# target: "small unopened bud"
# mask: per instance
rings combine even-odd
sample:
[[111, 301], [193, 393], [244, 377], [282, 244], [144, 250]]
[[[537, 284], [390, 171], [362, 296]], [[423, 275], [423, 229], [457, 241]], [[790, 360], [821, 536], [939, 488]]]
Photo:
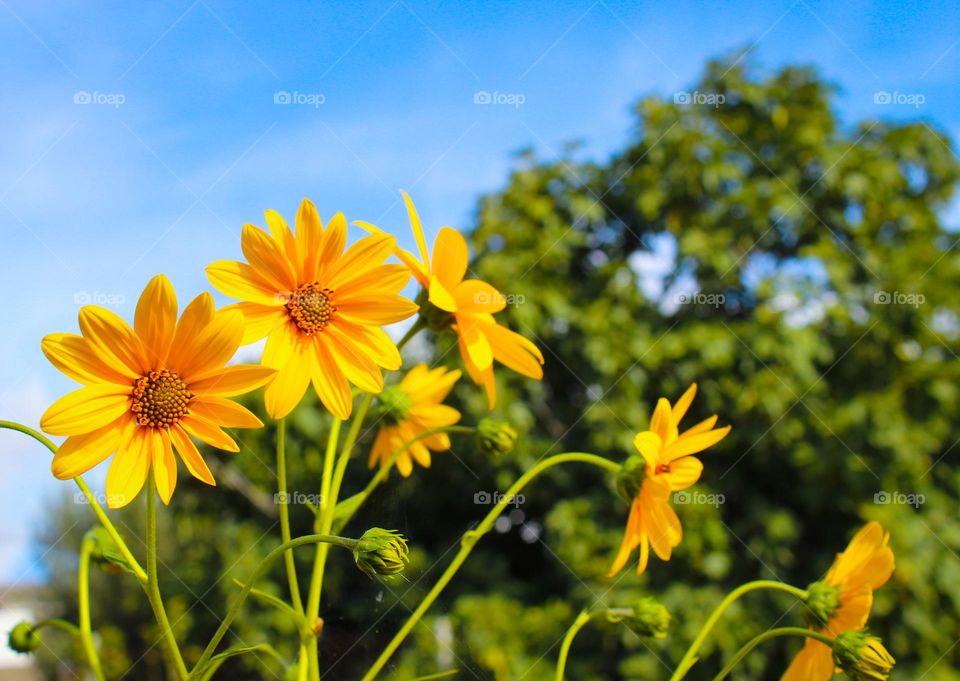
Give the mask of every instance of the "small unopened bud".
[[11, 649], [19, 653], [29, 653], [39, 648], [42, 642], [39, 632], [34, 629], [32, 625], [26, 622], [19, 622], [11, 631], [9, 635], [8, 644]]
[[623, 623], [639, 636], [658, 638], [665, 638], [671, 623], [671, 616], [668, 610], [654, 598], [650, 596], [639, 598], [631, 609], [613, 609], [607, 612], [607, 620], [616, 623]]
[[104, 571], [113, 574], [117, 574], [130, 567], [120, 553], [116, 543], [104, 527], [100, 526], [94, 526], [85, 534], [84, 541], [90, 543], [91, 547], [90, 560]]
[[372, 578], [387, 578], [397, 575], [405, 569], [408, 562], [408, 546], [404, 537], [399, 532], [377, 528], [371, 528], [362, 535], [353, 551], [356, 564], [367, 575]]
[[398, 387], [394, 386], [385, 389], [377, 396], [378, 404], [374, 415], [389, 425], [395, 425], [408, 418], [414, 404], [410, 394]]
[[476, 432], [476, 439], [480, 448], [486, 453], [495, 456], [501, 456], [510, 452], [513, 448], [518, 438], [518, 434], [510, 424], [504, 421], [484, 417], [479, 423]]
[[809, 585], [805, 600], [806, 608], [802, 614], [808, 626], [813, 629], [823, 629], [840, 608], [840, 587], [819, 581]]
[[879, 638], [871, 635], [866, 631], [859, 631], [851, 630], [839, 634], [833, 643], [833, 656], [835, 664], [839, 667], [852, 679], [859, 681], [887, 681], [890, 673], [895, 665], [895, 660], [886, 649]]
[[618, 493], [628, 502], [632, 502], [638, 495], [646, 476], [646, 462], [642, 456], [634, 455], [629, 457], [621, 466], [616, 478], [616, 485]]

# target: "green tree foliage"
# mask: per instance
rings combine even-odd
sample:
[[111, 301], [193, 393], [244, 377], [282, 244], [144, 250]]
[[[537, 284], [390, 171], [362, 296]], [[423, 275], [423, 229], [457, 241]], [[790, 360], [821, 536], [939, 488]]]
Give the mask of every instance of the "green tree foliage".
[[[767, 74], [740, 60], [711, 63], [693, 91], [714, 96], [708, 104], [647, 97], [636, 105], [637, 126], [621, 152], [604, 162], [583, 162], [572, 147], [556, 159], [523, 154], [504, 189], [481, 199], [474, 231], [475, 274], [502, 289], [511, 303], [503, 319], [542, 347], [548, 364], [541, 384], [498, 371], [498, 412], [522, 433], [515, 452], [496, 462], [462, 438], [428, 470], [390, 480], [343, 532], [356, 537], [371, 524], [398, 529], [410, 539], [414, 560], [406, 582], [387, 586], [370, 581], [335, 551], [325, 595], [322, 655], [334, 665], [324, 679], [356, 679], [437, 577], [463, 532], [489, 509], [476, 494], [501, 490], [544, 454], [583, 449], [623, 460], [661, 394], [674, 399], [694, 380], [701, 386], [689, 423], [714, 413], [734, 427], [730, 437], [704, 455], [705, 473], [689, 498], [703, 503], [677, 504], [685, 539], [668, 564], [653, 558], [646, 574], [607, 575], [628, 509], [601, 473], [572, 466], [554, 470], [527, 490], [522, 504], [479, 547], [390, 668], [398, 680], [459, 666], [462, 678], [549, 680], [563, 632], [580, 608], [601, 604], [621, 608], [643, 593], [657, 594], [675, 616], [670, 638], [643, 642], [622, 625], [589, 625], [575, 641], [567, 676], [573, 679], [665, 679], [709, 611], [730, 588], [753, 578], [779, 579], [802, 586], [819, 578], [863, 521], [876, 518], [890, 531], [898, 571], [876, 596], [872, 626], [898, 660], [898, 678], [955, 681], [960, 648], [960, 522], [956, 515], [960, 477], [953, 463], [958, 417], [959, 261], [941, 215], [954, 192], [960, 167], [945, 135], [926, 123], [839, 122], [833, 108], [834, 90], [811, 69], [789, 67]], [[180, 574], [163, 582], [187, 616], [177, 630], [196, 642], [211, 631], [234, 585], [213, 577], [222, 569], [240, 580], [278, 539], [275, 516], [249, 507], [250, 488], [272, 501], [272, 431], [241, 435], [250, 447], [222, 465], [216, 491], [188, 483], [178, 489], [163, 540], [168, 564]], [[112, 645], [137, 664], [135, 678], [156, 678], [148, 613], [129, 578], [106, 577], [94, 587], [95, 623], [113, 621]], [[753, 594], [732, 609], [688, 679], [709, 679], [742, 642], [775, 624], [801, 623], [801, 609], [783, 595]], [[324, 426], [315, 402], [300, 408], [293, 428], [291, 490], [315, 492]], [[236, 630], [240, 641], [270, 640], [291, 657], [296, 636], [280, 614], [253, 602]], [[736, 679], [777, 679], [798, 644], [772, 643], [751, 655]], [[80, 534], [47, 556], [62, 598], [71, 598], [65, 578]], [[485, 413], [485, 401], [477, 387], [462, 382], [453, 399], [473, 424]], [[221, 678], [273, 678], [249, 660], [230, 663]], [[359, 490], [369, 475], [360, 461], [347, 474], [346, 494]], [[278, 570], [262, 589], [284, 596], [286, 583]], [[293, 512], [297, 530], [308, 531], [311, 512], [300, 506]], [[55, 529], [70, 525], [78, 510], [72, 508], [54, 520]], [[451, 349], [450, 337], [431, 339], [443, 351]], [[300, 555], [307, 575], [309, 552]]]

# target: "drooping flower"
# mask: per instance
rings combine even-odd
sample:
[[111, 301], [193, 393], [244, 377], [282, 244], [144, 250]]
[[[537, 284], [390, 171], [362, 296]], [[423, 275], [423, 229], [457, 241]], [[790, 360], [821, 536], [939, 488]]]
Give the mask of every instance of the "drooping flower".
[[397, 294], [409, 281], [409, 271], [401, 264], [384, 264], [396, 246], [394, 238], [382, 233], [365, 237], [345, 251], [348, 224], [340, 212], [323, 228], [315, 206], [305, 198], [298, 210], [294, 234], [280, 215], [271, 209], [265, 213], [270, 234], [248, 223], [242, 230], [241, 244], [247, 263], [223, 260], [212, 263], [206, 270], [212, 285], [225, 294], [244, 301], [233, 306], [242, 311], [247, 323], [244, 344], [267, 338], [261, 364], [276, 369], [278, 374], [265, 391], [266, 409], [272, 418], [283, 418], [299, 403], [311, 381], [323, 405], [337, 418], [348, 419], [352, 410], [351, 383], [367, 393], [380, 393], [384, 384], [380, 367], [392, 370], [401, 368], [400, 352], [381, 326], [406, 319], [417, 311], [417, 305]]
[[[846, 631], [858, 631], [865, 628], [872, 606], [874, 591], [888, 581], [895, 567], [894, 555], [888, 545], [889, 536], [878, 522], [870, 522], [858, 531], [844, 551], [838, 555], [824, 579], [808, 587], [807, 609], [813, 617], [809, 627], [833, 639]], [[835, 664], [830, 645], [808, 638], [803, 648], [796, 656], [780, 681], [828, 681], [834, 674]]]
[[[442, 403], [461, 375], [460, 370], [450, 370], [444, 367], [429, 369], [426, 364], [420, 364], [410, 370], [396, 387], [387, 388], [380, 396], [380, 407], [381, 425], [370, 452], [369, 467], [385, 464], [395, 451], [417, 436], [457, 423], [461, 416], [459, 411]], [[409, 476], [412, 471], [414, 461], [425, 468], [431, 465], [431, 451], [444, 451], [450, 448], [449, 434], [442, 432], [434, 432], [412, 444], [396, 458], [396, 467], [404, 477]]]
[[696, 393], [697, 385], [693, 383], [672, 407], [666, 398], [659, 399], [650, 423], [650, 429], [635, 435], [634, 444], [642, 457], [630, 457], [623, 467], [617, 488], [631, 500], [630, 512], [622, 544], [610, 571], [611, 576], [623, 568], [633, 550], [639, 547], [640, 553], [637, 573], [642, 575], [648, 563], [650, 545], [661, 560], [669, 561], [673, 548], [680, 544], [682, 536], [680, 521], [670, 505], [670, 492], [684, 490], [698, 481], [703, 468], [702, 462], [692, 455], [709, 448], [724, 438], [730, 432], [730, 426], [714, 429], [718, 416], [712, 416], [682, 433], [678, 429], [679, 423], [687, 411]]
[[151, 468], [161, 500], [168, 504], [177, 482], [176, 450], [191, 475], [208, 484], [216, 485], [212, 475], [190, 436], [221, 450], [239, 452], [237, 444], [222, 428], [257, 428], [263, 425], [253, 413], [228, 398], [246, 393], [266, 383], [274, 373], [271, 369], [248, 365], [225, 366], [240, 346], [245, 321], [239, 311], [215, 311], [212, 297], [206, 292], [194, 299], [177, 319], [178, 306], [174, 290], [166, 276], [158, 275], [149, 282], [137, 304], [133, 329], [113, 312], [97, 306], [85, 306], [79, 313], [80, 336], [60, 333], [44, 337], [41, 350], [58, 370], [85, 386], [57, 400], [43, 415], [40, 426], [50, 434], [68, 436], [53, 458], [52, 471], [58, 479], [71, 479], [84, 473], [115, 453], [106, 480], [108, 506], [119, 507], [130, 503], [141, 490]]
[[[493, 370], [494, 360], [525, 376], [539, 380], [543, 378], [543, 354], [531, 341], [497, 323], [492, 315], [506, 308], [506, 297], [491, 285], [478, 279], [465, 279], [469, 260], [468, 246], [462, 235], [450, 227], [441, 228], [434, 243], [432, 261], [429, 254], [420, 219], [411, 198], [402, 191], [420, 257], [398, 247], [395, 254], [406, 265], [423, 288], [428, 302], [420, 312], [435, 330], [450, 328], [456, 333], [460, 352], [468, 374], [474, 382], [484, 387], [490, 408], [495, 407], [496, 389]], [[378, 228], [367, 223], [357, 223], [375, 233], [382, 233]]]
[[861, 681], [887, 681], [896, 661], [885, 647], [880, 639], [864, 630], [851, 630], [839, 634], [834, 641], [832, 652], [835, 665], [844, 671], [849, 678]]

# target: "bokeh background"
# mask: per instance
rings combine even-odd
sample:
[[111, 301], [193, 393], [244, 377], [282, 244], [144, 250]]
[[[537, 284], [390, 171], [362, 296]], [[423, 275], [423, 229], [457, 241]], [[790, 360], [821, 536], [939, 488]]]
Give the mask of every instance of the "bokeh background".
[[[410, 191], [431, 234], [445, 223], [473, 233], [474, 271], [512, 297], [504, 319], [545, 349], [547, 378], [537, 385], [502, 374], [499, 415], [512, 419], [524, 437], [513, 456], [492, 462], [464, 441], [406, 482], [394, 479], [353, 524], [397, 527], [417, 546], [410, 582], [392, 590], [373, 585], [346, 563], [332, 570], [323, 653], [335, 663], [326, 679], [356, 679], [442, 567], [460, 533], [486, 511], [474, 495], [499, 490], [542, 454], [583, 448], [621, 459], [660, 395], [676, 396], [694, 379], [702, 386], [695, 416], [718, 412], [734, 433], [710, 454], [696, 500], [680, 510], [685, 540], [668, 566], [655, 561], [645, 577], [605, 578], [627, 508], [594, 472], [569, 469], [537, 484], [480, 550], [397, 659], [396, 678], [457, 666], [465, 679], [548, 679], [564, 629], [582, 606], [624, 603], [642, 591], [658, 594], [676, 614], [674, 637], [652, 646], [622, 628], [588, 629], [578, 639], [569, 677], [579, 679], [665, 679], [707, 609], [732, 585], [758, 576], [805, 584], [819, 577], [859, 523], [877, 518], [890, 528], [899, 570], [877, 597], [874, 625], [901, 663], [894, 679], [959, 679], [960, 529], [956, 456], [958, 410], [958, 174], [960, 9], [949, 3], [889, 2], [590, 3], [378, 2], [239, 4], [215, 0], [101, 5], [0, 0], [3, 107], [0, 113], [1, 310], [0, 417], [36, 425], [45, 406], [72, 386], [43, 360], [38, 343], [45, 333], [75, 329], [78, 307], [96, 302], [131, 318], [137, 294], [154, 273], [165, 272], [185, 300], [208, 288], [202, 268], [215, 259], [239, 257], [239, 228], [273, 207], [291, 219], [302, 196], [313, 198], [322, 214], [374, 221], [412, 245], [398, 189]], [[221, 457], [217, 491], [181, 483], [165, 527], [166, 583], [181, 636], [202, 642], [235, 585], [276, 541], [270, 431], [247, 436], [240, 457]], [[46, 452], [12, 433], [0, 433], [0, 627], [30, 615], [73, 612], [72, 572], [88, 515], [68, 484], [51, 479]], [[134, 585], [103, 576], [96, 611], [111, 678], [160, 679], [156, 638]], [[735, 611], [694, 679], [706, 678], [739, 643], [776, 622], [800, 621], [796, 606], [761, 596]], [[324, 424], [314, 403], [296, 416], [294, 490], [313, 493]], [[289, 627], [268, 609], [253, 605], [237, 633], [242, 641], [289, 638]], [[740, 678], [776, 679], [793, 648], [774, 645], [753, 657]], [[41, 665], [49, 678], [76, 678], [68, 644], [51, 634]], [[471, 423], [485, 411], [476, 387], [462, 384], [454, 397]], [[249, 664], [225, 668], [225, 678], [282, 678], [282, 670]], [[0, 679], [31, 678], [22, 658], [2, 653]], [[411, 358], [449, 349], [449, 339], [428, 339], [411, 349]], [[119, 516], [135, 536], [140, 509]], [[366, 481], [359, 460], [346, 491]]]

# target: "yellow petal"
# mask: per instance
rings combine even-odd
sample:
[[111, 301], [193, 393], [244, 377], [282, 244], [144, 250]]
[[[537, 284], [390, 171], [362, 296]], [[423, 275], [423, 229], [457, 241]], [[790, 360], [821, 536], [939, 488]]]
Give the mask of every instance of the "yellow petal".
[[703, 465], [701, 461], [695, 457], [691, 456], [687, 456], [670, 462], [670, 471], [659, 476], [665, 479], [671, 489], [676, 491], [685, 489], [698, 481], [702, 473]]
[[152, 428], [136, 427], [126, 442], [122, 443], [109, 468], [106, 481], [107, 503], [109, 508], [119, 508], [125, 506], [134, 500], [144, 486], [155, 452], [162, 447], [158, 435]]
[[360, 297], [369, 292], [396, 294], [404, 288], [410, 279], [410, 270], [403, 264], [387, 264], [372, 268], [345, 282], [339, 286], [335, 292], [336, 301], [347, 300], [356, 297]]
[[689, 408], [697, 392], [697, 384], [693, 383], [677, 401], [672, 410], [672, 418], [674, 427], [677, 427]]
[[79, 323], [82, 333], [90, 348], [100, 360], [118, 372], [125, 375], [131, 372], [138, 376], [143, 375], [153, 367], [148, 360], [146, 352], [141, 342], [129, 325], [113, 312], [96, 306], [86, 306], [79, 312]]
[[362, 348], [375, 363], [384, 368], [391, 371], [400, 369], [402, 362], [400, 354], [390, 336], [382, 328], [357, 324], [341, 318], [336, 320], [335, 325], [338, 331], [342, 331], [346, 336], [354, 340], [357, 345]]
[[498, 324], [479, 323], [479, 330], [484, 334], [492, 349], [493, 357], [498, 361], [520, 374], [541, 381], [543, 374], [542, 365], [544, 361], [539, 349], [526, 338]]
[[361, 239], [352, 246], [324, 272], [324, 284], [335, 292], [340, 285], [344, 284], [371, 269], [381, 265], [387, 260], [395, 246], [395, 241], [392, 236], [385, 234], [374, 234]]
[[429, 300], [432, 304], [441, 309], [448, 312], [457, 312], [457, 303], [450, 289], [445, 286], [437, 276], [431, 276], [429, 283]]
[[443, 227], [438, 234], [434, 244], [432, 267], [432, 272], [448, 291], [452, 291], [462, 280], [467, 270], [469, 256], [467, 244], [462, 235], [457, 231], [449, 227]]
[[214, 395], [221, 397], [231, 397], [247, 393], [266, 384], [277, 373], [273, 368], [254, 365], [231, 365], [196, 378], [190, 383], [190, 390], [200, 396]]
[[337, 315], [342, 316], [353, 322], [380, 325], [392, 324], [408, 318], [417, 312], [419, 308], [415, 303], [399, 295], [391, 294], [369, 293], [348, 301], [341, 301], [336, 298]]
[[422, 263], [426, 271], [430, 271], [430, 261], [426, 242], [420, 218], [411, 198], [406, 191], [401, 190], [404, 201]]
[[190, 413], [180, 421], [180, 426], [188, 433], [194, 437], [211, 446], [222, 450], [235, 453], [239, 451], [239, 447], [233, 439], [222, 430], [218, 424], [205, 418], [201, 415], [194, 413]]
[[375, 363], [358, 347], [354, 341], [346, 336], [333, 325], [330, 325], [317, 341], [324, 343], [337, 364], [343, 371], [349, 381], [365, 392], [377, 394], [383, 390], [384, 383], [382, 373]]
[[666, 447], [664, 451], [663, 456], [670, 461], [705, 450], [723, 439], [730, 431], [731, 427], [727, 426], [722, 428], [690, 436], [685, 434]]
[[807, 639], [802, 650], [797, 655], [782, 677], [780, 681], [828, 681], [834, 677], [834, 663], [830, 647], [818, 641]]
[[109, 384], [100, 384], [81, 388], [62, 397], [47, 409], [41, 419], [41, 429], [53, 435], [78, 435], [92, 432], [110, 424], [129, 411], [132, 387], [125, 387]]
[[211, 395], [205, 395], [192, 399], [189, 404], [190, 412], [223, 427], [234, 428], [259, 428], [264, 425], [250, 410], [228, 399]]
[[346, 244], [347, 232], [347, 226], [345, 216], [338, 212], [329, 222], [324, 232], [320, 251], [317, 258], [318, 279], [329, 277], [329, 271], [342, 255]]
[[476, 311], [491, 314], [501, 311], [506, 308], [506, 297], [495, 288], [486, 282], [476, 279], [461, 281], [452, 292], [458, 311], [465, 312]]
[[654, 469], [659, 465], [662, 447], [662, 442], [659, 436], [653, 431], [644, 431], [637, 434], [632, 442], [643, 457], [649, 467]]
[[291, 263], [296, 274], [300, 274], [300, 272], [296, 272], [299, 261], [295, 238], [289, 227], [283, 217], [276, 211], [271, 208], [264, 212], [267, 225], [274, 240], [280, 247], [281, 252], [286, 256], [287, 260]]
[[198, 449], [189, 436], [178, 424], [169, 428], [169, 433], [172, 443], [188, 471], [194, 477], [212, 486], [216, 485], [215, 479], [201, 455]]
[[631, 504], [631, 506], [622, 542], [608, 575], [613, 576], [621, 570], [625, 565], [633, 550], [639, 545], [642, 531], [641, 524], [642, 519], [639, 499], [635, 499]]
[[158, 433], [160, 444], [154, 450], [153, 467], [154, 481], [159, 495], [164, 504], [168, 505], [176, 486], [177, 476], [177, 465], [169, 436], [166, 432]]
[[311, 377], [314, 388], [325, 407], [336, 417], [342, 420], [348, 420], [352, 411], [352, 404], [353, 400], [350, 385], [342, 369], [334, 360], [325, 344], [319, 343], [316, 347], [316, 355], [312, 358], [311, 369]]
[[285, 342], [280, 333], [270, 336], [264, 356], [264, 362], [269, 358], [267, 352], [272, 342], [274, 347], [285, 353], [284, 361], [278, 365], [278, 372], [275, 377], [267, 386], [265, 392], [265, 403], [266, 409], [271, 418], [277, 419], [285, 417], [299, 404], [310, 382], [310, 363], [306, 355], [306, 350], [301, 347], [295, 348], [292, 344]]
[[262, 277], [249, 265], [245, 263], [226, 260], [221, 260], [213, 263], [206, 268], [208, 279], [215, 288], [226, 295], [239, 300], [252, 302], [269, 306], [282, 306], [284, 297], [278, 295], [279, 292], [293, 290], [275, 286]]
[[671, 409], [668, 400], [661, 397], [658, 401], [651, 420], [650, 426], [650, 430], [656, 433], [665, 444], [669, 441], [671, 414]]
[[251, 224], [246, 224], [243, 228], [241, 238], [241, 246], [245, 257], [253, 269], [259, 276], [276, 290], [281, 291], [290, 291], [295, 289], [297, 285], [296, 277], [292, 264], [282, 251], [278, 243], [262, 230]]
[[481, 370], [491, 367], [493, 362], [493, 351], [489, 341], [477, 322], [470, 317], [458, 318], [456, 329], [471, 362], [474, 366]]
[[55, 367], [72, 379], [82, 384], [89, 385], [105, 382], [129, 386], [139, 376], [123, 365], [124, 374], [100, 360], [83, 337], [71, 334], [58, 333], [49, 335], [42, 340], [41, 347], [44, 354]]
[[85, 473], [103, 461], [116, 451], [120, 441], [121, 428], [119, 424], [115, 422], [87, 434], [68, 437], [57, 451], [53, 459], [51, 467], [52, 472], [55, 477], [62, 480], [71, 479]]
[[215, 314], [215, 306], [213, 298], [209, 293], [205, 292], [196, 297], [187, 305], [178, 322], [170, 352], [167, 358], [178, 355], [179, 349], [190, 343], [213, 319]]
[[303, 281], [314, 281], [318, 278], [320, 256], [323, 239], [323, 227], [315, 205], [308, 199], [304, 197], [298, 210], [296, 221], [296, 240], [301, 272], [303, 276]]
[[227, 306], [222, 310], [238, 310], [243, 314], [244, 322], [244, 333], [240, 345], [247, 345], [265, 337], [289, 319], [288, 315], [283, 307], [268, 306], [249, 302], [242, 302]]
[[167, 277], [159, 273], [148, 283], [138, 301], [135, 312], [134, 327], [137, 335], [146, 349], [151, 365], [160, 367], [166, 360], [168, 351], [173, 340], [177, 321], [178, 305], [174, 289]]
[[170, 359], [171, 365], [189, 385], [194, 377], [205, 375], [223, 367], [235, 354], [241, 343], [244, 325], [243, 314], [236, 310], [223, 310], [215, 315], [214, 319], [189, 342], [180, 348], [176, 348]]

